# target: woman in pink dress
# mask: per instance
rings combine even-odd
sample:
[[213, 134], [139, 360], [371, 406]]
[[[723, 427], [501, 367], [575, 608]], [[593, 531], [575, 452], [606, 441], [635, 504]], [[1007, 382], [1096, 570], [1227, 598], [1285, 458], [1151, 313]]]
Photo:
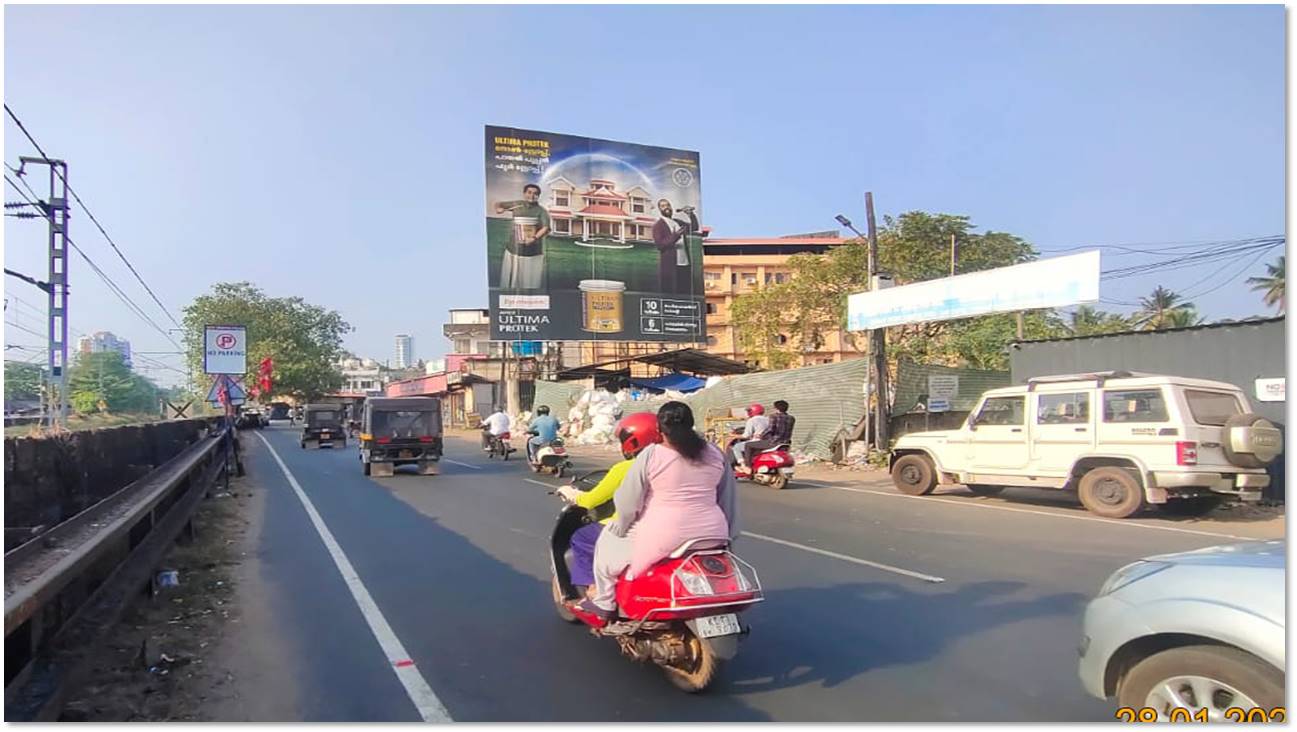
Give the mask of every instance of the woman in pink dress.
[[596, 596], [581, 603], [584, 610], [609, 618], [615, 617], [615, 585], [623, 570], [628, 580], [636, 577], [690, 539], [734, 540], [739, 534], [735, 482], [721, 451], [703, 439], [694, 429], [693, 413], [684, 402], [668, 402], [658, 411], [658, 425], [664, 442], [649, 446], [638, 455], [613, 499], [618, 513], [598, 539], [594, 560]]

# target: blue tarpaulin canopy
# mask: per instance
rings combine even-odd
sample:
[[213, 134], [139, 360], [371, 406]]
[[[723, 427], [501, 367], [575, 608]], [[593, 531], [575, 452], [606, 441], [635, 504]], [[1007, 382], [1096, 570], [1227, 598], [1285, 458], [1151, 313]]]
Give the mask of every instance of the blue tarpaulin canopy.
[[672, 373], [654, 378], [633, 378], [628, 381], [632, 386], [659, 391], [672, 390], [687, 393], [702, 389], [706, 384], [706, 380], [680, 373]]

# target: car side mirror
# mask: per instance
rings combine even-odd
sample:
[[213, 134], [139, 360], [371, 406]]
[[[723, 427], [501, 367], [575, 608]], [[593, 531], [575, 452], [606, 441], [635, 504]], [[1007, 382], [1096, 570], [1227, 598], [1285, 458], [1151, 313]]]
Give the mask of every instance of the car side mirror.
[[967, 428], [971, 431], [976, 431], [977, 427], [977, 421], [975, 415], [970, 415], [967, 422]]

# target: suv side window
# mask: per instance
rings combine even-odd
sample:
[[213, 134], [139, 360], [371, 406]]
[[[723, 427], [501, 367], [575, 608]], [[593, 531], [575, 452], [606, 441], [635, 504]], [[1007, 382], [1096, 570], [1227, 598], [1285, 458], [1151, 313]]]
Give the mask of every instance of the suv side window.
[[1185, 397], [1195, 421], [1200, 425], [1217, 426], [1223, 426], [1230, 417], [1243, 412], [1235, 395], [1231, 393], [1215, 392], [1196, 390], [1185, 390]]
[[1169, 421], [1165, 400], [1161, 389], [1145, 389], [1143, 390], [1117, 390], [1105, 391], [1103, 395], [1103, 421], [1109, 423], [1161, 423]]
[[1040, 394], [1038, 398], [1037, 411], [1037, 424], [1085, 424], [1089, 422], [1089, 416], [1090, 396], [1088, 392], [1075, 392], [1059, 394]]
[[1025, 397], [1015, 396], [1017, 397], [995, 397], [987, 399], [978, 413], [975, 421], [977, 425], [1023, 425], [1025, 420]]

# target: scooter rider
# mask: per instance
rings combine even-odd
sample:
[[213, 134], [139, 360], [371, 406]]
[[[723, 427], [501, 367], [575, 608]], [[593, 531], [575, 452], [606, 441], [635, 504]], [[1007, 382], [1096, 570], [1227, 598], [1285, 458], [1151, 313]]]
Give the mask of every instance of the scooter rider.
[[482, 436], [482, 446], [485, 452], [490, 452], [493, 438], [497, 438], [510, 431], [510, 420], [503, 407], [499, 407], [481, 424]]
[[[613, 465], [599, 483], [589, 491], [580, 491], [570, 486], [559, 487], [557, 493], [576, 505], [591, 510], [611, 501], [638, 454], [648, 446], [662, 441], [656, 415], [648, 411], [626, 416], [616, 424], [614, 433], [621, 446], [623, 460]], [[570, 568], [571, 578], [573, 585], [589, 587], [592, 593], [594, 582], [593, 566], [595, 545], [605, 525], [617, 517], [615, 513], [597, 523], [586, 524], [576, 531], [571, 538], [572, 562]]]
[[765, 416], [763, 404], [753, 403], [745, 410], [748, 417], [742, 433], [732, 446], [733, 459], [737, 463], [747, 465], [744, 461], [744, 445], [749, 441], [763, 439], [769, 427], [769, 418]]
[[795, 424], [795, 418], [788, 414], [789, 404], [783, 400], [773, 401], [774, 413], [768, 417], [768, 428], [763, 438], [745, 443], [743, 450], [746, 465], [751, 465], [755, 455], [761, 451], [773, 448], [791, 442], [793, 429]]
[[534, 452], [541, 447], [548, 444], [557, 438], [560, 426], [558, 420], [550, 414], [550, 408], [546, 405], [540, 405], [536, 410], [536, 416], [529, 425], [529, 432], [535, 435], [528, 440], [528, 461], [535, 461]]

